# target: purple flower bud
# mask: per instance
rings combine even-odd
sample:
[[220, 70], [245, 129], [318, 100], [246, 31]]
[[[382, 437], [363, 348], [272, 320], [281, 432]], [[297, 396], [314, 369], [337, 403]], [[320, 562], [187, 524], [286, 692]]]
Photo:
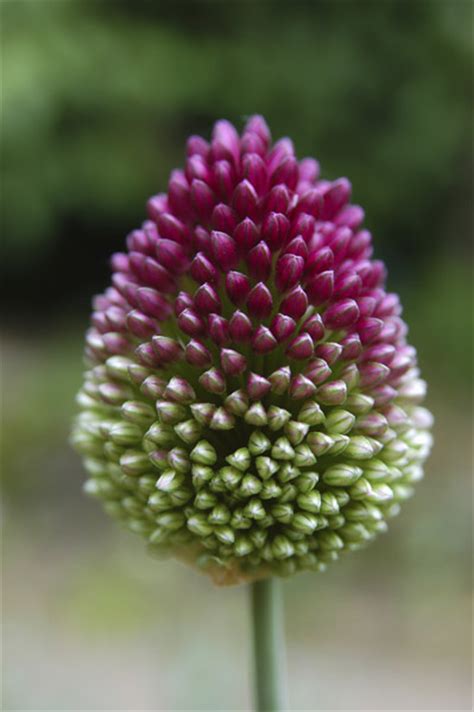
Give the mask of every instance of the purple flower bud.
[[194, 310], [187, 308], [181, 312], [178, 318], [178, 324], [180, 329], [186, 334], [190, 336], [198, 336], [206, 332], [206, 326], [203, 320]]
[[229, 328], [227, 320], [219, 315], [214, 314], [210, 314], [208, 319], [209, 333], [210, 337], [217, 345], [222, 346], [228, 343], [230, 339]]
[[203, 252], [198, 252], [191, 263], [190, 272], [194, 280], [201, 284], [204, 282], [214, 283], [218, 281], [219, 273], [213, 264], [206, 256]]
[[201, 314], [220, 313], [221, 309], [221, 305], [219, 297], [216, 291], [212, 285], [206, 282], [198, 288], [194, 295], [194, 303], [195, 307]]
[[314, 346], [310, 335], [306, 332], [304, 332], [291, 341], [286, 351], [287, 355], [291, 358], [302, 360], [309, 358], [313, 353]]
[[334, 272], [331, 270], [327, 270], [310, 279], [306, 287], [306, 290], [310, 303], [314, 305], [318, 305], [328, 301], [333, 292], [334, 284]]
[[289, 233], [290, 223], [287, 217], [282, 212], [278, 212], [269, 212], [263, 221], [262, 226], [262, 237], [266, 242], [272, 251], [278, 251], [285, 242]]
[[235, 311], [229, 322], [229, 328], [231, 339], [237, 343], [249, 341], [252, 335], [253, 330], [251, 322], [248, 316], [241, 311]]
[[211, 246], [213, 257], [222, 270], [226, 272], [235, 268], [238, 262], [238, 253], [236, 243], [230, 236], [225, 233], [216, 231], [211, 231]]
[[263, 319], [268, 317], [272, 310], [273, 302], [271, 293], [263, 282], [258, 282], [249, 293], [246, 304], [249, 312], [254, 318]]
[[250, 251], [247, 257], [247, 264], [250, 275], [255, 279], [265, 281], [267, 280], [270, 274], [272, 265], [272, 260], [271, 253], [267, 245], [263, 240], [250, 250]]
[[250, 283], [247, 276], [237, 271], [230, 271], [226, 276], [226, 289], [229, 297], [232, 302], [237, 305], [240, 305], [244, 303], [250, 290]]
[[275, 282], [278, 289], [282, 291], [285, 291], [296, 285], [295, 284], [300, 280], [304, 270], [304, 259], [298, 255], [288, 254], [279, 258], [276, 264]]
[[235, 171], [233, 166], [227, 160], [220, 160], [215, 163], [213, 167], [213, 184], [215, 187], [217, 193], [223, 200], [229, 200], [232, 196], [235, 180]]
[[[175, 553], [227, 583], [321, 567], [341, 550], [356, 548], [386, 527], [385, 521], [411, 493], [430, 449], [432, 418], [419, 404], [426, 395], [426, 385], [419, 376], [415, 349], [407, 344], [407, 331], [398, 297], [385, 291], [386, 272], [382, 262], [372, 259], [372, 235], [360, 226], [365, 214], [359, 206], [349, 204], [351, 185], [345, 177], [332, 182], [319, 177], [319, 164], [313, 159], [297, 160], [291, 140], [284, 138], [271, 147], [270, 131], [261, 116], [250, 117], [241, 137], [227, 120], [216, 123], [210, 144], [196, 135], [188, 140], [185, 171], [172, 171], [167, 192], [155, 195], [147, 203], [148, 219], [126, 237], [126, 250], [112, 256], [112, 285], [93, 301], [92, 326], [86, 336], [87, 375], [77, 401], [82, 413], [74, 427], [73, 442], [85, 459], [89, 475], [86, 490], [103, 500], [106, 510], [146, 537], [152, 551]], [[189, 293], [189, 280], [196, 282], [194, 295]]]
[[209, 350], [198, 340], [193, 339], [187, 343], [185, 350], [185, 357], [187, 362], [193, 366], [202, 367], [208, 367], [212, 362], [212, 358]]
[[329, 329], [335, 330], [345, 328], [355, 323], [359, 317], [359, 309], [357, 303], [352, 299], [343, 299], [334, 303], [325, 310], [323, 317], [324, 325]]
[[237, 224], [238, 220], [237, 216], [231, 207], [223, 203], [220, 203], [214, 207], [211, 218], [211, 222], [214, 229], [228, 234], [232, 234]]
[[306, 293], [302, 287], [298, 285], [291, 290], [282, 301], [280, 307], [281, 313], [289, 316], [296, 320], [300, 319], [306, 312], [308, 305], [308, 301]]
[[271, 325], [271, 329], [278, 342], [282, 342], [289, 338], [293, 334], [295, 330], [296, 326], [294, 319], [286, 315], [279, 313], [274, 318]]
[[212, 211], [216, 202], [215, 195], [209, 186], [203, 180], [194, 179], [191, 184], [191, 200], [194, 207], [201, 220], [205, 222], [209, 220]]
[[271, 332], [267, 327], [263, 326], [259, 326], [255, 332], [252, 338], [252, 345], [254, 349], [257, 353], [267, 353], [274, 349], [277, 345], [277, 341]]
[[242, 164], [243, 176], [252, 184], [258, 196], [262, 196], [266, 192], [268, 185], [268, 177], [267, 168], [262, 158], [257, 153], [248, 153], [243, 157]]
[[221, 349], [220, 358], [222, 368], [225, 373], [232, 376], [238, 375], [244, 372], [247, 366], [247, 359], [241, 354], [231, 349]]
[[238, 224], [235, 229], [233, 235], [234, 239], [242, 253], [245, 254], [259, 242], [259, 231], [255, 223], [251, 218], [247, 217]]

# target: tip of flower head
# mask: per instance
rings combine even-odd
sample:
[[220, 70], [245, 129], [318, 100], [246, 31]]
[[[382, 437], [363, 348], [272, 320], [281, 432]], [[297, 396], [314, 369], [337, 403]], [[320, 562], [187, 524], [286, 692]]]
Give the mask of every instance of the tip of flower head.
[[289, 137], [273, 142], [270, 130], [262, 115], [249, 116], [240, 132], [225, 118], [216, 122], [209, 140], [195, 135], [187, 140], [185, 166], [171, 172], [167, 192], [152, 196], [147, 203], [147, 220], [126, 237], [126, 250], [112, 256], [112, 286], [94, 300], [91, 327], [86, 336], [86, 354], [89, 366], [77, 400], [80, 410], [72, 438], [89, 474], [85, 492], [103, 502], [106, 511], [146, 538], [151, 551], [172, 553], [227, 584], [274, 574], [285, 576], [305, 569], [320, 571], [342, 553], [358, 548], [382, 532], [421, 477], [431, 444], [429, 412], [421, 406], [427, 387], [419, 375], [414, 348], [410, 347], [398, 297], [385, 291], [386, 270], [382, 262], [372, 258], [372, 235], [362, 227], [365, 211], [352, 201], [352, 184], [344, 177], [332, 181], [321, 178], [319, 162], [310, 157], [299, 160]]

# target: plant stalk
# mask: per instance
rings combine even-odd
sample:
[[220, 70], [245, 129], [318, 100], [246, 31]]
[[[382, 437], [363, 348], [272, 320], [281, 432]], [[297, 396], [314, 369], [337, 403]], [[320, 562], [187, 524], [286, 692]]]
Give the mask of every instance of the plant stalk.
[[251, 586], [253, 633], [255, 704], [255, 712], [281, 712], [288, 709], [286, 699], [285, 649], [283, 607], [281, 582], [273, 576], [263, 580], [254, 582]]

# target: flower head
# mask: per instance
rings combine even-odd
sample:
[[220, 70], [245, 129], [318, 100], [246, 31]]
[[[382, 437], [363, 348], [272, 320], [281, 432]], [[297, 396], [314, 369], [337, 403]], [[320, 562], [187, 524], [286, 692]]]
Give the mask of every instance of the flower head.
[[218, 120], [209, 143], [197, 135], [188, 139], [185, 169], [172, 171], [167, 191], [148, 200], [148, 219], [127, 237], [127, 251], [112, 256], [112, 285], [96, 299], [86, 343], [87, 372], [78, 399], [80, 410], [72, 438], [89, 474], [85, 490], [103, 501], [105, 511], [145, 538], [153, 552], [175, 555], [211, 574], [218, 582], [233, 583], [271, 574], [288, 575], [304, 569], [321, 570], [345, 551], [357, 549], [386, 529], [386, 520], [398, 512], [400, 503], [411, 495], [429, 451], [431, 416], [421, 405], [426, 387], [419, 377], [415, 349], [408, 344], [398, 296], [386, 292], [384, 263], [372, 259], [372, 237], [362, 226], [363, 208], [350, 203], [351, 185], [346, 178], [331, 181], [320, 178], [317, 160], [295, 158], [292, 142], [286, 138], [272, 144], [269, 129], [261, 116], [252, 116], [240, 136], [232, 124]]

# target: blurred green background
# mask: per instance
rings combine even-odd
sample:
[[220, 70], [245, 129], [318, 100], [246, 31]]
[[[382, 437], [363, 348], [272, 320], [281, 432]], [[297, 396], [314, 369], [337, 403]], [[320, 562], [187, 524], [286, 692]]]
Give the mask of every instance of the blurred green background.
[[376, 254], [390, 264], [389, 288], [400, 292], [424, 374], [430, 384], [429, 406], [436, 415], [435, 446], [424, 481], [389, 532], [368, 550], [345, 559], [323, 575], [305, 574], [284, 583], [292, 709], [470, 709], [470, 532], [471, 342], [472, 58], [472, 8], [462, 0], [358, 2], [135, 2], [123, 0], [5, 0], [1, 3], [3, 60], [2, 312], [5, 374], [4, 394], [3, 477], [7, 513], [4, 531], [4, 708], [28, 710], [250, 709], [247, 590], [217, 590], [204, 578], [172, 561], [161, 563], [148, 558], [141, 541], [120, 530], [81, 494], [82, 467], [66, 443], [80, 383], [82, 343], [92, 296], [109, 281], [108, 254], [122, 247], [126, 234], [143, 220], [146, 197], [165, 188], [169, 170], [182, 163], [184, 140], [189, 133], [209, 134], [213, 121], [224, 116], [241, 127], [246, 114], [264, 113], [276, 138], [290, 133], [300, 156], [316, 155], [327, 177], [348, 176], [374, 235]]

